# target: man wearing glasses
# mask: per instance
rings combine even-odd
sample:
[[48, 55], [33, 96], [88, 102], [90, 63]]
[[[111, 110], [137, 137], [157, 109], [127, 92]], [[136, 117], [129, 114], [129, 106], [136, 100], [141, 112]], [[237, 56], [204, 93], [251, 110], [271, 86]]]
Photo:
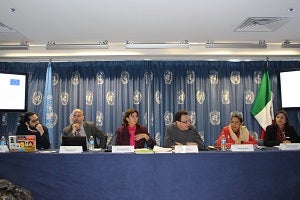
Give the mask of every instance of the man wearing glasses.
[[25, 114], [20, 116], [18, 122], [19, 124], [17, 128], [16, 135], [35, 135], [36, 137], [36, 148], [39, 149], [48, 149], [50, 146], [49, 136], [47, 127], [43, 126], [40, 122], [38, 117], [36, 113], [32, 112], [26, 112]]
[[172, 148], [176, 145], [196, 145], [198, 146], [198, 150], [204, 150], [204, 144], [200, 137], [199, 133], [198, 132], [195, 127], [195, 126], [191, 125], [191, 120], [188, 112], [184, 110], [179, 110], [175, 115], [175, 122], [171, 123], [168, 127], [165, 136], [164, 143], [164, 147], [170, 148], [171, 146]]

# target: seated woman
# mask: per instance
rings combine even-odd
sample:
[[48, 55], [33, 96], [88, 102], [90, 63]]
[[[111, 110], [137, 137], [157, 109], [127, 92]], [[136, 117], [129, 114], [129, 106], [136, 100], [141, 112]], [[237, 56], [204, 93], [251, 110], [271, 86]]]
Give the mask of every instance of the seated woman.
[[152, 149], [156, 145], [156, 141], [150, 136], [146, 127], [139, 124], [138, 117], [138, 111], [134, 109], [127, 109], [125, 112], [123, 119], [122, 126], [117, 129], [116, 134], [116, 140], [115, 145], [132, 145], [136, 149], [140, 148], [144, 148], [146, 143], [148, 147]]
[[294, 128], [294, 127], [289, 125], [288, 117], [287, 113], [283, 110], [281, 110], [277, 113], [276, 113], [274, 122], [266, 128], [266, 133], [264, 139], [264, 145], [270, 147], [279, 145], [281, 143], [296, 143], [300, 142], [300, 140], [299, 136]]
[[243, 119], [241, 115], [239, 114], [233, 114], [231, 117], [229, 125], [224, 127], [220, 133], [219, 137], [218, 138], [216, 141], [216, 146], [221, 146], [221, 143], [222, 135], [224, 135], [226, 139], [226, 147], [230, 148], [232, 144], [256, 144], [256, 140], [253, 137], [249, 132], [246, 126], [243, 126]]

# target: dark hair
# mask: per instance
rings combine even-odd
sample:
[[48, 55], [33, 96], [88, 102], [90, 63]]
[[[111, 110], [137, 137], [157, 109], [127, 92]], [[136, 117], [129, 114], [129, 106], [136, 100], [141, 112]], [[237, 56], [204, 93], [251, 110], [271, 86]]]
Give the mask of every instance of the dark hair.
[[[285, 115], [286, 119], [285, 127], [290, 125], [289, 124], [288, 116], [285, 110], [279, 110], [275, 115], [275, 120], [277, 116], [277, 115], [281, 113]], [[273, 122], [273, 125], [274, 123], [277, 127], [276, 120], [273, 121]]]
[[30, 121], [30, 117], [35, 114], [37, 113], [31, 112], [27, 112], [24, 114], [19, 116], [18, 123], [20, 124], [24, 124], [29, 121]]
[[190, 114], [186, 111], [184, 110], [180, 110], [176, 112], [175, 117], [175, 121], [181, 121], [181, 116], [184, 115], [188, 115]]
[[231, 119], [235, 117], [239, 119], [240, 123], [243, 123], [243, 119], [242, 115], [238, 113], [234, 113], [233, 115], [232, 113], [230, 120], [233, 120]]
[[[122, 122], [122, 126], [128, 126], [128, 122], [126, 118], [127, 118], [134, 113], [137, 113], [137, 117], [139, 115], [138, 111], [132, 108], [130, 108], [126, 110], [124, 114], [124, 116]], [[139, 121], [138, 120], [137, 125], [139, 125]]]

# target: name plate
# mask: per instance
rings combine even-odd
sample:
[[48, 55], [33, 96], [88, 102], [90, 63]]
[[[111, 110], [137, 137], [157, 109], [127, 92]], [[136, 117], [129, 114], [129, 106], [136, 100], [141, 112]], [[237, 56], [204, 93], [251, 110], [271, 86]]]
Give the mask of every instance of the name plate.
[[112, 153], [134, 153], [134, 146], [112, 146]]
[[82, 153], [83, 151], [83, 150], [82, 146], [60, 146], [59, 153]]
[[236, 152], [245, 152], [254, 151], [254, 147], [253, 144], [233, 144], [235, 145], [231, 145], [231, 151]]
[[196, 145], [176, 145], [175, 148], [175, 153], [198, 153], [198, 146]]
[[279, 145], [279, 149], [284, 150], [300, 150], [300, 143], [282, 143]]
[[0, 145], [0, 153], [4, 153], [9, 152], [8, 146], [6, 145]]

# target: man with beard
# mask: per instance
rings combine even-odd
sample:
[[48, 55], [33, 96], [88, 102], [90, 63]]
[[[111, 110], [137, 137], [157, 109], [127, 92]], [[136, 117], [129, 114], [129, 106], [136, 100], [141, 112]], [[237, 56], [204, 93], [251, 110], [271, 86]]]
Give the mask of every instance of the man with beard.
[[[101, 148], [105, 149], [106, 147], [107, 138], [107, 134], [99, 129], [95, 124], [94, 122], [88, 122], [84, 121], [84, 114], [82, 110], [80, 109], [76, 109], [71, 113], [70, 120], [70, 125], [69, 125], [63, 129], [63, 134], [62, 136], [72, 137], [81, 136], [86, 136], [87, 142], [92, 135], [95, 139], [94, 147], [97, 148]], [[99, 139], [101, 141], [98, 143]]]
[[25, 114], [20, 116], [18, 122], [19, 124], [17, 128], [16, 135], [35, 135], [36, 137], [36, 148], [39, 149], [48, 149], [50, 146], [49, 136], [47, 127], [42, 125], [40, 122], [38, 117], [36, 113], [32, 112], [26, 112]]

